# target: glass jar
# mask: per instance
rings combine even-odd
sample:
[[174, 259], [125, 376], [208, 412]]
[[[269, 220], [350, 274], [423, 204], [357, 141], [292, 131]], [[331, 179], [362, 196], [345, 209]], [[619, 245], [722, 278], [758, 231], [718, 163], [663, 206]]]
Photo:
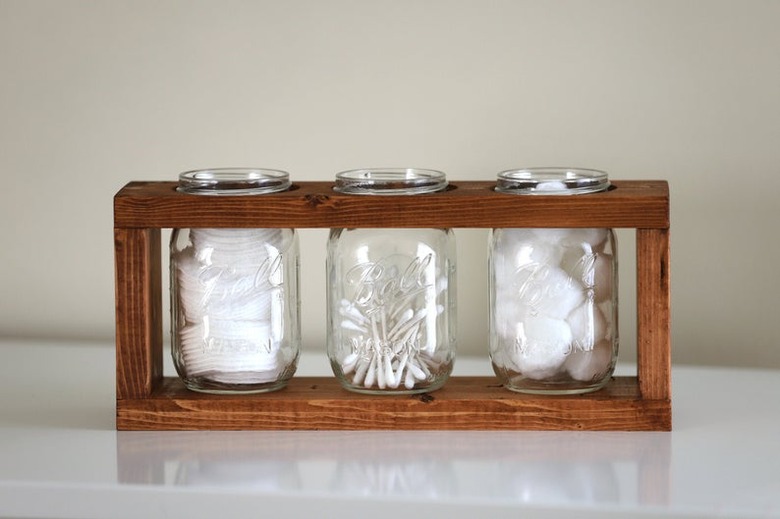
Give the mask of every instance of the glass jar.
[[[564, 394], [582, 393], [597, 390], [608, 382], [614, 370], [618, 348], [618, 310], [616, 238], [613, 230], [604, 228], [500, 228], [491, 230], [489, 255], [490, 355], [494, 371], [507, 389], [529, 393]], [[498, 176], [496, 191], [521, 195], [584, 195], [609, 189], [607, 173], [594, 170], [563, 168], [534, 168], [501, 172]]]
[[[334, 372], [345, 389], [372, 394], [428, 392], [441, 387], [451, 373], [455, 355], [455, 238], [451, 229], [431, 228], [339, 228], [330, 230], [327, 251], [328, 295], [328, 326], [327, 351]], [[335, 191], [354, 195], [417, 196], [446, 189], [447, 181], [443, 172], [418, 169], [372, 169], [341, 172], [336, 177]]]
[[[173, 230], [170, 245], [170, 259], [172, 354], [175, 367], [187, 388], [196, 391], [214, 393], [243, 393], [271, 391], [283, 387], [296, 370], [300, 347], [299, 295], [298, 290], [299, 264], [298, 238], [294, 229], [266, 228], [194, 228]], [[230, 196], [238, 195], [257, 196], [286, 190], [290, 187], [289, 175], [283, 171], [255, 169], [214, 169], [187, 172], [180, 174], [178, 191], [195, 195]]]

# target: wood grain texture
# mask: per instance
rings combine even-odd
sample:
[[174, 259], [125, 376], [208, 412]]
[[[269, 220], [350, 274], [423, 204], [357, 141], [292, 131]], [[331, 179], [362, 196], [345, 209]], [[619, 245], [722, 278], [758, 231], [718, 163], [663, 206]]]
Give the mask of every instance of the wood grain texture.
[[207, 196], [178, 193], [174, 182], [131, 182], [114, 197], [115, 228], [275, 227], [317, 228], [350, 227], [450, 227], [459, 228], [522, 227], [601, 227], [624, 228], [667, 228], [669, 224], [668, 187], [666, 181], [615, 181], [612, 189], [606, 192], [575, 196], [527, 196], [498, 193], [493, 190], [494, 182], [463, 181], [452, 183], [447, 191], [417, 196], [374, 196], [346, 195], [333, 192], [331, 182], [299, 182], [288, 192], [255, 196]]
[[671, 397], [671, 310], [669, 229], [637, 229], [636, 235], [637, 259], [637, 363], [642, 397], [653, 399], [666, 399]]
[[360, 395], [343, 390], [334, 377], [298, 377], [292, 379], [286, 388], [276, 392], [254, 395], [209, 395], [188, 391], [178, 378], [165, 378], [162, 384], [149, 398], [117, 401], [117, 428], [121, 430], [194, 430], [203, 429], [226, 430], [353, 430], [376, 429], [409, 430], [439, 429], [445, 430], [670, 430], [671, 409], [669, 400], [653, 400], [640, 398], [636, 377], [616, 378], [600, 391], [584, 396], [541, 396], [517, 394], [504, 389], [491, 377], [453, 377], [441, 390], [420, 395], [384, 396]]
[[116, 333], [116, 370], [117, 398], [141, 398], [149, 395], [162, 377], [162, 316], [161, 283], [161, 242], [159, 229], [114, 229], [115, 249]]

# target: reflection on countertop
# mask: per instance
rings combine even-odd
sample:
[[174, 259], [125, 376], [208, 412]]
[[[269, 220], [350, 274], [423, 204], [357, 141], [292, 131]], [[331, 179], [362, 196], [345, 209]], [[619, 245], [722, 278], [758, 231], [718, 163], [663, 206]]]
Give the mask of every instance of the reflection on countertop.
[[117, 432], [118, 479], [120, 484], [132, 484], [210, 488], [223, 487], [290, 494], [323, 492], [346, 497], [409, 497], [423, 499], [485, 497], [508, 502], [541, 504], [545, 503], [667, 505], [669, 498], [669, 476], [671, 453], [671, 434], [665, 433], [478, 432], [442, 432], [373, 431], [365, 432]]

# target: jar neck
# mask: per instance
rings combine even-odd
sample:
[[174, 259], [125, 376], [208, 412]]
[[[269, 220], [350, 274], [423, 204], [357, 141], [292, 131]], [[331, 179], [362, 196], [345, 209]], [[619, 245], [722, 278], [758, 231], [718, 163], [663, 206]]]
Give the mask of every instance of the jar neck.
[[288, 173], [280, 170], [251, 168], [218, 168], [184, 172], [179, 175], [179, 184], [176, 191], [190, 194], [207, 195], [251, 195], [273, 193], [288, 190], [291, 184]]
[[438, 192], [446, 189], [448, 184], [444, 173], [436, 170], [409, 168], [377, 168], [375, 169], [361, 169], [342, 172], [336, 175], [336, 184], [333, 189], [339, 193], [370, 195], [411, 195]]
[[592, 169], [553, 167], [540, 167], [504, 171], [498, 174], [496, 187], [496, 191], [505, 193], [531, 195], [572, 195], [592, 193], [607, 190], [610, 185], [607, 172]]

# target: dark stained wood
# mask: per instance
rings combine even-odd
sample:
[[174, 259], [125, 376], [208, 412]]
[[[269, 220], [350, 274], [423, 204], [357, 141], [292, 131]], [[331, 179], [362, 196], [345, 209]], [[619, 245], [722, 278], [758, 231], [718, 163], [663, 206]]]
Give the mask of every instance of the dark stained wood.
[[115, 249], [116, 331], [116, 366], [117, 398], [141, 398], [149, 395], [162, 377], [162, 317], [161, 272], [161, 242], [159, 229], [114, 229]]
[[602, 390], [585, 396], [540, 396], [519, 394], [504, 389], [491, 377], [453, 377], [442, 389], [423, 395], [376, 396], [356, 394], [343, 389], [334, 377], [295, 377], [284, 390], [256, 395], [210, 395], [188, 391], [178, 378], [165, 378], [163, 383], [150, 397], [133, 401], [119, 401], [117, 411], [117, 428], [123, 430], [192, 430], [203, 429], [226, 430], [353, 430], [376, 429], [411, 430], [441, 429], [454, 430], [670, 430], [671, 408], [669, 400], [653, 400], [640, 398], [636, 377], [616, 378]]
[[612, 189], [606, 192], [575, 196], [527, 196], [498, 193], [493, 190], [494, 182], [463, 181], [451, 183], [449, 190], [439, 193], [411, 196], [381, 196], [347, 195], [334, 192], [330, 182], [299, 182], [288, 192], [255, 196], [208, 196], [178, 193], [174, 182], [132, 182], [115, 195], [114, 206], [115, 228], [265, 227], [327, 228], [336, 227], [442, 227], [479, 228], [502, 227], [601, 227], [624, 228], [665, 228], [669, 227], [668, 186], [665, 181], [615, 181]]
[[669, 229], [638, 229], [636, 234], [637, 260], [637, 361], [641, 395], [651, 399], [660, 399], [671, 398], [671, 350], [670, 346], [671, 322], [670, 308], [671, 304]]

